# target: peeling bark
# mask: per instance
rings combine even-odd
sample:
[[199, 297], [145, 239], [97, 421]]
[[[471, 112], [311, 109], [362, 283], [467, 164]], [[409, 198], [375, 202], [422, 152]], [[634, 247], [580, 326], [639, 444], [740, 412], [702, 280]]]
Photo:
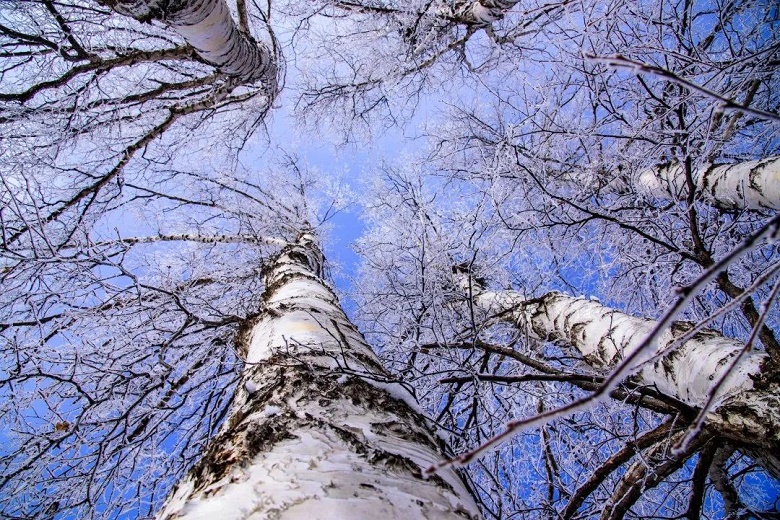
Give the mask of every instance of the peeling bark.
[[[766, 159], [719, 166], [711, 165], [693, 171], [693, 180], [698, 195], [704, 201], [717, 207], [728, 210], [735, 209], [780, 209], [780, 157], [771, 157]], [[686, 199], [688, 189], [686, 179], [685, 168], [677, 163], [644, 171], [637, 178], [635, 185], [640, 192], [659, 198]]]
[[302, 235], [297, 243], [286, 248], [267, 273], [263, 313], [241, 333], [239, 348], [247, 363], [225, 424], [210, 444], [202, 459], [175, 488], [158, 518], [217, 518], [221, 520], [255, 518], [385, 518], [390, 519], [479, 518], [478, 511], [463, 482], [454, 471], [443, 472], [431, 479], [423, 479], [422, 469], [441, 459], [441, 441], [431, 433], [424, 417], [415, 408], [414, 400], [404, 387], [391, 381], [364, 340], [340, 308], [337, 298], [320, 277], [323, 260], [310, 235]]
[[[723, 436], [738, 442], [772, 474], [780, 478], [780, 416], [776, 413], [780, 406], [780, 389], [776, 383], [763, 381], [763, 369], [768, 360], [766, 353], [758, 351], [747, 352], [738, 366], [731, 368], [732, 361], [745, 346], [741, 343], [711, 331], [701, 331], [681, 345], [658, 358], [646, 361], [635, 369], [631, 382], [652, 387], [693, 407], [700, 408], [705, 404], [719, 380], [725, 378], [707, 418], [707, 423]], [[476, 304], [491, 313], [511, 320], [538, 340], [561, 342], [578, 350], [585, 360], [596, 369], [609, 370], [623, 358], [636, 351], [655, 324], [652, 320], [637, 318], [608, 308], [595, 301], [570, 297], [555, 291], [529, 301], [515, 291], [489, 292], [476, 288], [473, 297]], [[645, 359], [658, 352], [664, 351], [691, 327], [679, 321], [659, 339], [655, 352], [649, 352]]]
[[199, 56], [225, 74], [234, 77], [242, 83], [262, 82], [271, 98], [275, 97], [278, 89], [276, 60], [270, 49], [262, 43], [256, 41], [248, 34], [238, 29], [224, 0], [102, 0], [102, 3], [110, 7], [116, 12], [143, 22], [159, 20], [170, 26], [184, 38], [195, 50]]

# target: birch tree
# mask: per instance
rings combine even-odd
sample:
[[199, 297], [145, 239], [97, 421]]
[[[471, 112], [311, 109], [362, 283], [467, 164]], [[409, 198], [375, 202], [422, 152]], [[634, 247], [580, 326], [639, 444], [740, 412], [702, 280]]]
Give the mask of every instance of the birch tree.
[[254, 40], [248, 32], [246, 4], [242, 2], [238, 7], [241, 21], [241, 28], [237, 28], [225, 0], [199, 0], [170, 4], [154, 0], [143, 1], [105, 0], [104, 4], [121, 14], [129, 16], [144, 23], [158, 19], [176, 30], [204, 61], [216, 67], [219, 71], [233, 77], [238, 84], [261, 82], [266, 93], [272, 100], [278, 90], [276, 58], [267, 46]]
[[[724, 209], [751, 209], [755, 210], [768, 209], [780, 210], [780, 195], [777, 191], [777, 187], [780, 183], [780, 170], [777, 165], [780, 161], [776, 156], [766, 159], [719, 166], [713, 165], [699, 169], [691, 173], [691, 181], [702, 198], [708, 203]], [[659, 199], [684, 197], [687, 190], [687, 181], [684, 169], [678, 165], [667, 165], [654, 169], [647, 170], [639, 174], [636, 183], [639, 192]]]
[[[137, 181], [158, 165], [175, 159], [200, 151], [212, 156], [222, 154], [226, 163], [235, 161], [235, 154], [261, 125], [278, 91], [279, 51], [267, 22], [267, 14], [241, 1], [238, 5], [238, 25], [223, 2], [179, 4], [179, 12], [164, 12], [151, 8], [158, 3], [111, 3], [115, 10], [133, 14], [147, 22], [143, 24], [91, 1], [34, 1], [3, 4], [0, 8], [0, 43], [2, 47], [2, 83], [0, 87], [0, 120], [3, 155], [0, 173], [3, 179], [2, 204], [3, 245], [10, 249], [46, 234], [55, 247], [67, 242], [80, 223], [94, 219], [113, 202], [125, 184]], [[57, 186], [56, 194], [46, 189], [47, 182]], [[163, 16], [170, 25], [154, 21]], [[26, 190], [15, 189], [24, 183]]]
[[323, 258], [310, 233], [304, 232], [269, 265], [261, 312], [244, 336], [240, 348], [247, 367], [221, 433], [212, 440], [204, 455], [175, 490], [158, 517], [163, 518], [200, 518], [222, 514], [237, 519], [258, 515], [364, 518], [378, 514], [385, 518], [477, 518], [479, 514], [459, 476], [451, 470], [429, 480], [423, 477], [423, 469], [441, 456], [440, 440], [430, 433], [425, 417], [421, 415], [409, 390], [391, 379], [338, 304], [338, 298], [322, 280]]
[[[585, 244], [563, 237], [564, 220], [551, 231], [562, 243], [554, 243], [544, 228], [506, 228], [509, 207], [496, 207], [497, 190], [487, 191], [475, 177], [462, 184], [443, 174], [429, 175], [386, 167], [369, 206], [372, 225], [360, 248], [366, 258], [360, 293], [360, 324], [395, 372], [418, 388], [420, 397], [451, 435], [450, 442], [466, 455], [455, 460], [469, 463], [469, 474], [485, 498], [484, 509], [492, 516], [591, 518], [679, 516], [713, 518], [721, 507], [734, 514], [756, 514], [774, 510], [773, 498], [762, 502], [761, 492], [740, 477], [742, 469], [766, 483], [777, 477], [776, 440], [772, 435], [778, 389], [771, 356], [746, 334], [730, 339], [709, 328], [740, 309], [737, 304], [725, 304], [714, 321], [689, 308], [658, 340], [657, 348], [642, 345], [656, 322], [622, 313], [591, 299], [595, 287], [582, 270], [592, 266], [589, 239], [602, 248], [609, 243], [591, 229], [569, 222]], [[613, 402], [571, 407], [603, 389], [618, 368], [624, 375], [608, 392]], [[776, 291], [776, 259], [756, 282]], [[762, 309], [769, 324], [777, 312], [772, 293]], [[528, 210], [516, 203], [517, 216], [538, 210], [528, 200]], [[622, 359], [631, 359], [630, 369], [622, 367]], [[706, 411], [702, 425], [696, 427], [702, 410]], [[644, 356], [631, 358], [641, 346]], [[507, 426], [528, 424], [525, 430]], [[553, 410], [569, 410], [562, 417]]]
[[[338, 185], [317, 192], [315, 176], [294, 166], [290, 171], [264, 172], [265, 187], [235, 173], [168, 170], [146, 186], [128, 185], [106, 221], [80, 226], [69, 245], [50, 255], [22, 257], [4, 249], [2, 278], [3, 414], [5, 423], [0, 506], [5, 516], [31, 518], [59, 515], [84, 517], [150, 516], [159, 509], [172, 486], [189, 469], [159, 514], [162, 519], [190, 515], [315, 514], [362, 516], [376, 510], [390, 518], [476, 518], [480, 515], [459, 475], [453, 471], [432, 479], [423, 477], [423, 469], [443, 457], [445, 448], [415, 404], [413, 392], [384, 371], [361, 336], [341, 310], [337, 298], [325, 279], [326, 265], [314, 233], [342, 203]], [[117, 212], [141, 217], [117, 227]], [[318, 214], [317, 196], [329, 201]]]
[[55, 247], [44, 240], [2, 251], [2, 391], [3, 395], [2, 508], [4, 516], [30, 518], [60, 514], [84, 517], [116, 516], [124, 510], [148, 517], [157, 509], [173, 483], [201, 454], [205, 441], [222, 424], [235, 384], [240, 363], [232, 343], [240, 322], [257, 311], [262, 284], [260, 272], [266, 260], [296, 235], [302, 209], [281, 202], [255, 185], [234, 175], [159, 169], [156, 178], [144, 184], [128, 183], [102, 220], [79, 223], [66, 246]]

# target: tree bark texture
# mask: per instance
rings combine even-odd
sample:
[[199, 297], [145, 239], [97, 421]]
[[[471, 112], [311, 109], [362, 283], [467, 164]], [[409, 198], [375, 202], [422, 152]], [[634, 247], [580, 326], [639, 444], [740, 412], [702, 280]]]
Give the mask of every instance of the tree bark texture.
[[254, 40], [249, 34], [239, 30], [234, 21], [225, 0], [101, 0], [116, 12], [144, 22], [159, 20], [170, 26], [184, 38], [195, 50], [199, 56], [225, 74], [236, 78], [242, 83], [252, 83], [262, 81], [270, 97], [274, 97], [278, 89], [277, 78], [277, 64], [274, 56], [267, 46]]
[[[703, 201], [723, 209], [751, 209], [756, 210], [771, 209], [780, 210], [780, 157], [771, 157], [766, 159], [719, 166], [711, 165], [691, 171], [692, 179], [698, 194]], [[679, 164], [673, 164], [644, 171], [638, 175], [637, 184], [639, 192], [663, 199], [686, 199], [688, 191], [685, 168]]]
[[206, 450], [203, 458], [176, 487], [157, 518], [218, 519], [328, 519], [347, 518], [426, 519], [479, 518], [478, 510], [459, 476], [452, 470], [424, 480], [422, 470], [442, 458], [440, 439], [432, 435], [412, 396], [400, 385], [391, 381], [362, 337], [340, 308], [337, 298], [320, 277], [323, 260], [311, 235], [305, 234], [278, 257], [267, 274], [263, 311], [240, 335], [239, 348], [247, 363], [225, 424]]
[[[707, 418], [707, 422], [718, 429], [722, 435], [748, 447], [753, 456], [759, 458], [768, 471], [780, 478], [780, 414], [780, 390], [774, 382], [765, 381], [763, 368], [769, 357], [763, 352], [753, 350], [746, 353], [738, 365], [732, 368], [732, 363], [745, 344], [709, 330], [700, 331], [681, 345], [653, 359], [647, 358], [664, 351], [690, 329], [690, 325], [678, 321], [658, 341], [645, 357], [646, 361], [635, 369], [632, 381], [637, 384], [650, 386], [693, 407], [701, 408], [705, 404], [719, 379], [725, 378]], [[655, 325], [653, 320], [634, 317], [606, 307], [595, 301], [571, 297], [554, 291], [538, 298], [526, 299], [519, 293], [512, 291], [490, 292], [477, 289], [473, 297], [475, 304], [489, 312], [510, 319], [537, 340], [560, 342], [576, 349], [593, 368], [607, 370], [638, 349]]]
[[507, 10], [511, 9], [514, 5], [518, 3], [518, 0], [471, 0], [456, 2], [453, 8], [453, 12], [452, 17], [457, 20], [468, 25], [487, 26], [503, 18]]

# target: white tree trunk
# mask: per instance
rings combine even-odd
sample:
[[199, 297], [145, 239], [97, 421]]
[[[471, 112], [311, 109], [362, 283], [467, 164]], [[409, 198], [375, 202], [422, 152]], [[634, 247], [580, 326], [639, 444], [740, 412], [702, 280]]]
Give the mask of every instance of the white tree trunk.
[[463, 23], [477, 25], [489, 25], [498, 20], [502, 19], [506, 11], [513, 7], [520, 0], [469, 0], [455, 3], [454, 12], [451, 16]]
[[441, 441], [429, 432], [427, 421], [415, 408], [414, 398], [400, 385], [390, 382], [372, 351], [342, 311], [335, 295], [320, 278], [322, 259], [310, 235], [303, 235], [296, 244], [285, 249], [267, 273], [263, 312], [242, 334], [239, 347], [246, 359], [244, 373], [224, 426], [208, 447], [203, 458], [177, 486], [157, 518], [218, 519], [339, 519], [362, 518], [393, 519], [478, 518], [479, 512], [459, 476], [453, 470], [425, 480], [421, 471], [441, 458]]
[[101, 0], [115, 11], [141, 21], [159, 20], [169, 25], [175, 30], [195, 49], [199, 56], [225, 74], [235, 77], [243, 83], [262, 82], [272, 98], [277, 93], [277, 66], [273, 55], [266, 45], [256, 41], [248, 34], [238, 30], [225, 0]]
[[[719, 166], [710, 165], [693, 171], [693, 181], [699, 194], [705, 202], [726, 209], [780, 209], [780, 157], [771, 157], [766, 159]], [[685, 170], [679, 163], [643, 171], [637, 178], [635, 184], [639, 191], [658, 198], [684, 199], [688, 191], [686, 181]]]
[[[764, 352], [749, 351], [737, 367], [730, 369], [732, 360], [738, 355], [744, 344], [711, 331], [702, 331], [680, 346], [659, 358], [642, 363], [635, 371], [631, 380], [638, 384], [650, 386], [691, 406], [701, 408], [706, 402], [719, 378], [726, 377], [706, 420], [726, 436], [748, 447], [773, 474], [780, 475], [780, 460], [776, 454], [780, 452], [780, 390], [775, 383], [764, 382], [762, 368], [768, 357]], [[561, 342], [577, 349], [590, 365], [598, 369], [610, 369], [621, 359], [636, 351], [655, 324], [652, 320], [637, 318], [608, 308], [595, 301], [570, 297], [555, 291], [529, 301], [515, 291], [490, 292], [477, 289], [473, 296], [475, 304], [493, 314], [502, 314], [539, 340]], [[657, 352], [663, 351], [690, 328], [683, 323], [677, 323], [659, 339], [654, 351], [648, 352], [647, 359]]]

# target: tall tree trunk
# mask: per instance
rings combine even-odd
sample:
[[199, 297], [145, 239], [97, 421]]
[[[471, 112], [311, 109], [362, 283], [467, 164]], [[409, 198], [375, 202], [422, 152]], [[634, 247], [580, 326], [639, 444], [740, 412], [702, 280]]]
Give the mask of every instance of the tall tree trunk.
[[414, 399], [403, 387], [391, 380], [359, 333], [341, 309], [336, 296], [320, 278], [323, 259], [311, 235], [304, 234], [280, 254], [268, 271], [262, 313], [240, 334], [239, 349], [247, 362], [226, 422], [201, 459], [172, 493], [158, 518], [215, 518], [220, 520], [254, 518], [380, 518], [384, 519], [445, 518], [478, 518], [478, 511], [460, 477], [452, 470], [424, 480], [422, 470], [441, 458], [441, 441], [430, 432], [425, 418], [417, 411]]
[[274, 56], [267, 46], [254, 40], [248, 33], [237, 28], [225, 0], [98, 0], [110, 7], [116, 12], [142, 21], [159, 20], [169, 25], [175, 30], [195, 49], [199, 56], [225, 74], [233, 77], [242, 83], [250, 83], [262, 81], [270, 97], [274, 97], [278, 90], [277, 77], [277, 64]]
[[[703, 201], [723, 209], [780, 209], [780, 157], [771, 157], [766, 159], [719, 166], [712, 165], [692, 171], [693, 182]], [[688, 191], [685, 168], [677, 164], [647, 170], [640, 173], [635, 184], [639, 191], [658, 198], [686, 199]]]
[[[712, 331], [706, 330], [698, 333], [678, 347], [654, 360], [647, 361], [637, 368], [632, 378], [635, 383], [650, 386], [693, 407], [701, 408], [712, 394], [714, 386], [721, 378], [725, 378], [707, 418], [707, 423], [717, 428], [724, 437], [732, 439], [748, 449], [774, 475], [780, 479], [780, 417], [780, 390], [776, 382], [767, 381], [763, 369], [769, 358], [764, 352], [754, 351], [746, 353], [738, 366], [731, 368], [732, 362], [745, 345]], [[607, 370], [639, 348], [656, 323], [652, 320], [633, 317], [606, 307], [595, 301], [570, 297], [558, 292], [552, 292], [538, 298], [526, 299], [519, 293], [512, 291], [491, 292], [472, 285], [473, 302], [481, 308], [512, 321], [538, 340], [560, 342], [576, 349], [593, 368]], [[663, 351], [691, 328], [688, 324], [678, 322], [660, 338], [652, 354]]]

